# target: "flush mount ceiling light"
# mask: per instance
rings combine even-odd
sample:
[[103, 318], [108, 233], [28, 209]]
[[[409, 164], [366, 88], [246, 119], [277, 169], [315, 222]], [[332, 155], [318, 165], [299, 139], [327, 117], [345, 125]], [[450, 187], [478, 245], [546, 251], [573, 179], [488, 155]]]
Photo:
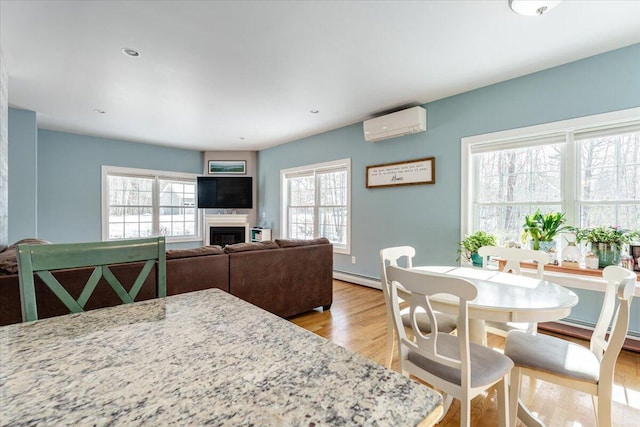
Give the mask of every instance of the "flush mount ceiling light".
[[311, 108], [310, 113], [314, 114], [318, 114], [319, 112], [319, 110], [317, 109], [312, 109]]
[[93, 112], [100, 114], [104, 114], [106, 113], [105, 110], [99, 109], [95, 108], [97, 109], [93, 109]]
[[509, 4], [511, 9], [515, 12], [522, 15], [529, 16], [538, 16], [543, 14], [547, 12], [556, 6], [561, 2], [559, 1], [531, 0], [509, 0]]
[[130, 48], [122, 48], [121, 51], [124, 55], [134, 58], [137, 58], [141, 56], [140, 52]]

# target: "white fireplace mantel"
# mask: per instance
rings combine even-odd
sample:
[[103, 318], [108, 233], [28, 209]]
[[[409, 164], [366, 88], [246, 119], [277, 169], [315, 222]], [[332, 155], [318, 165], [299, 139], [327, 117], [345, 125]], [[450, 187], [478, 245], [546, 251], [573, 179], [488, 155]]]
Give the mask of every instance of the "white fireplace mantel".
[[247, 214], [214, 214], [205, 216], [205, 245], [210, 245], [210, 227], [245, 227], [245, 241], [248, 242], [250, 238], [250, 227]]

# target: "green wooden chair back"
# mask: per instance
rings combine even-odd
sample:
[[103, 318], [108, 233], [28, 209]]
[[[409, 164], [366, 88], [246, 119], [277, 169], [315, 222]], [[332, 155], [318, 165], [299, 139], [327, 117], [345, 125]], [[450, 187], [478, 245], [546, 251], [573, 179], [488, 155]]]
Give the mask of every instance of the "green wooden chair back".
[[[39, 245], [20, 244], [17, 248], [18, 254], [19, 276], [23, 321], [32, 321], [38, 319], [35, 290], [34, 274], [38, 276], [67, 307], [73, 313], [82, 312], [102, 276], [125, 304], [133, 302], [156, 263], [158, 267], [157, 272], [157, 293], [159, 297], [166, 297], [166, 268], [165, 237], [155, 238], [71, 244], [61, 244]], [[51, 271], [82, 267], [96, 267], [76, 300], [51, 273]], [[128, 293], [109, 268], [109, 265], [135, 262], [146, 261], [136, 280]]]

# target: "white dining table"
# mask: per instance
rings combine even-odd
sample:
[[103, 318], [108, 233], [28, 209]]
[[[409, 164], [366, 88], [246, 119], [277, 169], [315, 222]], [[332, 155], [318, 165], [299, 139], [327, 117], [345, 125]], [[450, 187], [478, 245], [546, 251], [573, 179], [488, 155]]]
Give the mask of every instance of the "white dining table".
[[[463, 278], [473, 283], [478, 290], [477, 298], [469, 302], [468, 310], [470, 322], [470, 340], [486, 345], [486, 334], [484, 326], [484, 321], [534, 323], [558, 320], [568, 316], [573, 308], [578, 302], [578, 296], [572, 291], [552, 282], [544, 280], [491, 270], [486, 270], [466, 267], [444, 266], [417, 266], [415, 270], [435, 272]], [[431, 300], [434, 309], [447, 313], [458, 314], [457, 300], [453, 297], [437, 296]]]
[[278, 317], [218, 289], [209, 289], [168, 297], [0, 327], [0, 426], [31, 425], [168, 425], [267, 426], [432, 425], [442, 412], [442, 397], [435, 390], [403, 376]]
[[[470, 340], [487, 346], [485, 321], [506, 322], [530, 322], [534, 323], [558, 320], [568, 316], [573, 308], [578, 302], [578, 296], [570, 290], [550, 281], [497, 271], [466, 267], [444, 266], [417, 266], [415, 270], [434, 272], [463, 278], [473, 283], [478, 290], [477, 297], [468, 303], [469, 329]], [[458, 314], [458, 301], [454, 296], [436, 295], [429, 300], [435, 310], [451, 314]], [[526, 425], [540, 427], [545, 425], [531, 413], [523, 402], [519, 399], [518, 418]]]

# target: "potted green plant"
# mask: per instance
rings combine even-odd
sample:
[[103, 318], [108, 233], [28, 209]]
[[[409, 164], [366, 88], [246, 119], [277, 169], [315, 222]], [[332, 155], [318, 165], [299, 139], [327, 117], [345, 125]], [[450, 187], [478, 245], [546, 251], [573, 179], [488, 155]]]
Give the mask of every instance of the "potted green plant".
[[577, 242], [585, 241], [591, 243], [591, 251], [598, 256], [599, 263], [599, 267], [603, 268], [609, 265], [615, 265], [619, 264], [623, 244], [628, 244], [637, 239], [640, 239], [640, 230], [635, 230], [623, 229], [619, 226], [600, 226], [593, 228], [571, 228], [571, 231], [575, 233]]
[[464, 256], [467, 260], [471, 261], [474, 266], [482, 266], [482, 258], [477, 254], [478, 249], [484, 246], [496, 246], [497, 242], [495, 236], [482, 231], [478, 231], [470, 235], [466, 235], [464, 240], [458, 243], [459, 247], [458, 252], [459, 256], [456, 260], [460, 260], [460, 256]]
[[522, 240], [524, 244], [528, 238], [531, 238], [532, 244], [532, 249], [537, 250], [542, 250], [546, 252], [555, 247], [555, 243], [554, 238], [561, 232], [567, 231], [571, 228], [564, 225], [566, 221], [564, 213], [558, 212], [550, 212], [546, 214], [542, 214], [538, 208], [535, 213], [525, 216], [525, 221], [523, 226]]

